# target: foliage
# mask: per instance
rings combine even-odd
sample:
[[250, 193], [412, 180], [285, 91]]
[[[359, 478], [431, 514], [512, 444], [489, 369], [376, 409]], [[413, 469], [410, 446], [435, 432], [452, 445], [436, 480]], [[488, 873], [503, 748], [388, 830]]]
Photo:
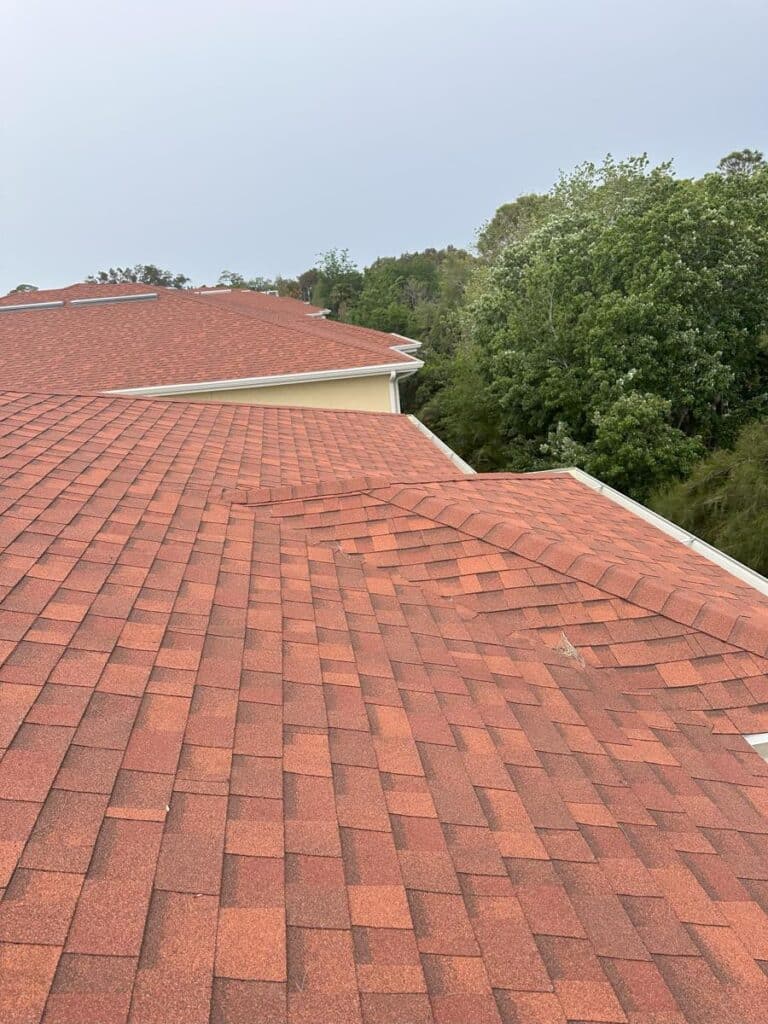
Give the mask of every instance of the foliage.
[[283, 278], [280, 274], [274, 279], [258, 276], [248, 278], [237, 272], [225, 270], [218, 277], [217, 285], [236, 290], [247, 290], [265, 292], [276, 292], [281, 296], [285, 296], [297, 298], [301, 298], [299, 284], [296, 279]]
[[485, 223], [478, 234], [477, 247], [480, 256], [488, 260], [494, 260], [508, 244], [521, 241], [532, 231], [538, 227], [554, 212], [557, 202], [553, 195], [545, 194], [525, 194], [513, 202], [505, 204], [498, 208], [491, 220]]
[[138, 264], [132, 267], [117, 267], [100, 271], [86, 278], [87, 283], [110, 284], [133, 283], [142, 283], [158, 287], [185, 288], [190, 282], [190, 278], [182, 274], [174, 274], [170, 271], [164, 270], [152, 264]]
[[417, 253], [405, 253], [398, 257], [380, 258], [364, 270], [361, 290], [349, 308], [346, 319], [352, 322], [420, 341], [423, 345], [418, 354], [427, 364], [418, 374], [406, 379], [401, 388], [401, 399], [404, 409], [409, 410], [425, 406], [434, 394], [445, 386], [445, 364], [454, 354], [460, 334], [460, 324], [457, 313], [463, 302], [474, 262], [473, 258], [463, 250], [449, 247], [442, 250], [430, 249]]
[[657, 492], [651, 500], [652, 507], [665, 516], [763, 574], [768, 574], [768, 421], [763, 420], [751, 424], [742, 431], [733, 449], [717, 451], [699, 464], [686, 481], [670, 486]]
[[275, 283], [273, 280], [260, 276], [248, 278], [237, 272], [223, 270], [219, 276], [217, 284], [231, 289], [261, 291], [275, 290]]
[[306, 302], [311, 302], [313, 290], [319, 279], [319, 271], [313, 267], [299, 275], [296, 282], [298, 293], [296, 297]]
[[744, 149], [740, 151], [735, 151], [720, 160], [718, 164], [718, 170], [722, 175], [745, 174], [752, 174], [763, 169], [767, 166], [762, 152], [750, 149]]
[[747, 173], [728, 168], [696, 180], [675, 179], [668, 164], [652, 168], [644, 156], [617, 162], [608, 157], [601, 167], [586, 163], [558, 181], [540, 210], [542, 220], [508, 242], [483, 273], [463, 314], [465, 348], [445, 376], [446, 386], [429, 401], [429, 416], [451, 434], [453, 422], [473, 414], [488, 433], [466, 439], [458, 451], [472, 463], [498, 443], [498, 464], [518, 470], [576, 463], [640, 499], [658, 484], [686, 473], [697, 453], [731, 443], [744, 423], [767, 412], [768, 357], [768, 167], [756, 165]]
[[32, 284], [22, 283], [13, 288], [8, 294], [23, 293], [29, 293], [33, 292], [38, 291], [38, 287]]
[[348, 250], [331, 249], [319, 256], [316, 269], [317, 277], [312, 288], [312, 302], [317, 306], [329, 309], [331, 317], [337, 319], [344, 319], [347, 312], [361, 290], [363, 277], [362, 273], [350, 258]]

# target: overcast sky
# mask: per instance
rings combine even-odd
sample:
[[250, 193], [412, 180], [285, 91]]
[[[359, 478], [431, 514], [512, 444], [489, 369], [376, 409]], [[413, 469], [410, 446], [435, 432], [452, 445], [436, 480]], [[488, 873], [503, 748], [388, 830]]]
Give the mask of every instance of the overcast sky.
[[372, 3], [361, 0], [133, 0], [5, 0], [0, 48], [0, 291], [24, 281], [47, 287], [69, 283], [105, 266], [150, 262], [190, 275], [198, 283], [213, 282], [223, 268], [264, 275], [299, 273], [329, 247], [347, 247], [358, 262], [429, 246], [471, 245], [477, 228], [499, 205], [526, 191], [548, 189], [559, 171], [611, 151], [616, 157], [646, 151], [655, 161], [673, 157], [680, 174], [701, 174], [729, 151], [747, 146], [768, 150], [768, 78], [765, 67], [768, 8], [765, 0], [394, 0]]

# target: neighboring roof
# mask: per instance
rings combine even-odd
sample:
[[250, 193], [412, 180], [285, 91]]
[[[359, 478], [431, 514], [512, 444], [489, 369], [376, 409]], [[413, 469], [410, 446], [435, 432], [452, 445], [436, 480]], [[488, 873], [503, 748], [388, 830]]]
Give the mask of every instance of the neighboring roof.
[[463, 476], [405, 416], [270, 407], [194, 405], [90, 396], [5, 394], [0, 400], [0, 745], [7, 746], [0, 767], [0, 1011], [2, 1024], [255, 1024], [470, 1024], [763, 1024], [768, 999], [768, 766], [738, 733], [768, 731], [768, 602], [744, 583], [569, 477]]
[[[0, 351], [4, 386], [23, 388], [45, 387], [96, 390], [112, 390], [190, 384], [209, 385], [224, 381], [246, 382], [295, 374], [323, 374], [349, 370], [362, 373], [417, 369], [421, 362], [371, 339], [370, 333], [309, 332], [285, 322], [271, 322], [222, 305], [205, 296], [172, 289], [150, 288], [144, 285], [84, 285], [24, 295], [13, 294], [0, 299], [0, 307], [58, 302], [64, 305], [0, 312]], [[83, 305], [72, 304], [87, 298], [126, 298], [133, 295], [152, 297]]]
[[195, 289], [195, 294], [203, 295], [211, 301], [239, 310], [252, 313], [266, 319], [285, 322], [305, 321], [308, 319], [321, 318], [330, 311], [301, 300], [285, 296], [277, 296], [269, 293], [237, 288], [216, 287], [212, 288]]
[[374, 346], [388, 358], [392, 358], [392, 352], [412, 352], [418, 350], [420, 342], [403, 336], [324, 318], [322, 314], [328, 311], [291, 298], [274, 296], [269, 294], [242, 289], [215, 289], [196, 292], [211, 302], [249, 314], [265, 321], [285, 323], [303, 331], [317, 336], [356, 343], [366, 343]]

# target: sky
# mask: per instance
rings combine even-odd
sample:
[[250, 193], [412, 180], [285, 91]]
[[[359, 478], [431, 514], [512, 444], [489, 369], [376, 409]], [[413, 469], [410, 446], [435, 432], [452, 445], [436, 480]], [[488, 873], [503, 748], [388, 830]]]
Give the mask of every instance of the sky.
[[502, 202], [550, 187], [559, 172], [587, 160], [647, 152], [654, 162], [674, 158], [678, 174], [695, 176], [713, 168], [720, 157], [737, 148], [768, 149], [768, 81], [764, 57], [768, 10], [765, 0], [391, 0], [250, 0], [134, 0], [130, 3], [78, 0], [4, 0], [0, 63], [0, 293], [22, 282], [48, 287], [65, 285], [105, 267], [151, 262], [209, 284], [226, 268], [251, 276], [296, 275], [329, 248], [346, 248], [361, 266], [378, 257], [435, 246], [472, 244], [477, 230]]

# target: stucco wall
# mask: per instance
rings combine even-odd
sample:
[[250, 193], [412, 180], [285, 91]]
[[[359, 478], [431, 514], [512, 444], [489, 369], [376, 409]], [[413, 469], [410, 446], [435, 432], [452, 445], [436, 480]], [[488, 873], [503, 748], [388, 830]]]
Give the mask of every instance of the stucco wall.
[[185, 401], [204, 401], [291, 405], [310, 407], [347, 409], [392, 412], [391, 403], [389, 374], [374, 376], [238, 389], [194, 392], [170, 397]]

